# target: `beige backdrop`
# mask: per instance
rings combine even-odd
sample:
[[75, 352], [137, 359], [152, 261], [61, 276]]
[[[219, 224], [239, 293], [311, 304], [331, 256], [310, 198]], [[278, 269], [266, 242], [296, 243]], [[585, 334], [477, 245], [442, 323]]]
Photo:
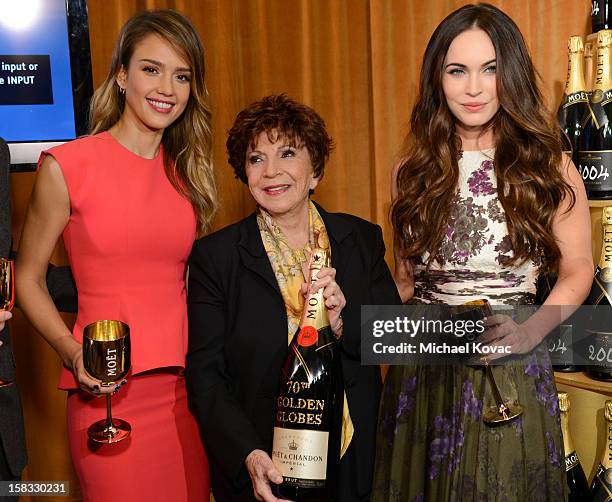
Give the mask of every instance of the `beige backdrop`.
[[[219, 228], [245, 216], [254, 208], [247, 190], [233, 175], [224, 158], [225, 135], [238, 111], [249, 103], [267, 94], [283, 92], [314, 107], [324, 118], [337, 145], [315, 197], [329, 210], [353, 213], [382, 225], [388, 247], [392, 239], [388, 222], [389, 194], [389, 174], [404, 136], [416, 90], [421, 57], [430, 34], [444, 15], [467, 2], [444, 0], [206, 0], [88, 0], [94, 85], [98, 85], [105, 75], [119, 28], [129, 16], [140, 9], [169, 7], [182, 11], [195, 23], [206, 46], [208, 77], [215, 135], [215, 161], [222, 206], [214, 227]], [[14, 345], [18, 364], [18, 380], [23, 398], [30, 461], [24, 477], [31, 480], [71, 480], [74, 500], [80, 495], [67, 450], [65, 428], [65, 393], [55, 390], [60, 361], [17, 311], [13, 324]], [[566, 72], [566, 40], [572, 34], [588, 34], [590, 19], [590, 0], [492, 0], [514, 18], [526, 38], [542, 81], [543, 91], [552, 110], [559, 103]], [[17, 242], [34, 174], [12, 175], [15, 240]], [[54, 258], [55, 262], [66, 260], [60, 247]]]

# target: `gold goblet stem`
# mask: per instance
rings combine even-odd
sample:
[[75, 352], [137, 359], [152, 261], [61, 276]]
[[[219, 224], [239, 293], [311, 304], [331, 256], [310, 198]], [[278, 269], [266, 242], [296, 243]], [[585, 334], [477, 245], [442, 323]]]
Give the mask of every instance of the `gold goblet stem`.
[[90, 426], [88, 430], [89, 437], [93, 442], [111, 444], [121, 441], [129, 436], [131, 431], [131, 425], [124, 420], [112, 418], [111, 407], [111, 394], [106, 394], [106, 418], [98, 421]]
[[495, 382], [495, 378], [493, 375], [493, 370], [491, 370], [491, 366], [488, 360], [485, 360], [485, 367], [487, 371], [487, 375], [491, 384], [491, 389], [493, 389], [493, 396], [500, 410], [504, 408], [505, 410], [506, 406], [504, 403], [504, 399], [501, 397], [501, 393], [499, 391], [499, 387], [497, 387], [497, 383]]
[[484, 361], [486, 374], [491, 386], [494, 397], [497, 405], [497, 409], [494, 407], [489, 408], [483, 415], [483, 421], [488, 424], [493, 425], [509, 421], [520, 416], [523, 412], [523, 407], [519, 404], [507, 404], [502, 397], [499, 388], [496, 383], [492, 369], [487, 358], [485, 358]]
[[106, 421], [107, 419], [107, 426], [105, 430], [107, 431], [110, 438], [114, 437], [116, 435], [116, 431], [113, 425], [111, 410], [111, 403], [110, 394], [106, 394], [106, 400], [107, 416]]

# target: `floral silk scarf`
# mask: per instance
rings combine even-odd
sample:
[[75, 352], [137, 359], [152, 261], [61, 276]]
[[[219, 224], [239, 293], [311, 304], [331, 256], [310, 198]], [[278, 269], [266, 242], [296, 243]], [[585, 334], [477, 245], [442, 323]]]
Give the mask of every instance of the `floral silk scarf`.
[[[299, 327], [304, 301], [301, 292], [301, 286], [305, 279], [302, 269], [302, 265], [307, 264], [313, 248], [317, 247], [326, 250], [331, 258], [331, 249], [324, 223], [314, 204], [309, 200], [309, 240], [303, 249], [295, 249], [291, 247], [279, 226], [275, 223], [273, 219], [264, 209], [259, 206], [257, 212], [257, 222], [264, 247], [278, 283], [286, 308], [288, 327], [288, 345]], [[344, 396], [341, 449], [341, 457], [345, 454], [354, 433], [354, 428], [351, 420], [345, 391]]]

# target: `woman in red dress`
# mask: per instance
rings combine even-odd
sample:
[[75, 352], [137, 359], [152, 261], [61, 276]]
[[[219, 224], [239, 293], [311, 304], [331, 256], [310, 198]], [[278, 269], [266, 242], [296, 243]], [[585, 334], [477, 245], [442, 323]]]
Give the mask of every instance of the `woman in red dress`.
[[[43, 152], [24, 227], [17, 266], [17, 287], [22, 309], [35, 327], [60, 356], [64, 364], [59, 387], [68, 391], [67, 418], [71, 453], [85, 501], [207, 500], [209, 492], [208, 464], [195, 421], [187, 409], [183, 372], [187, 342], [185, 279], [186, 262], [194, 239], [207, 228], [217, 204], [211, 158], [211, 127], [204, 76], [203, 48], [196, 30], [186, 18], [173, 10], [160, 10], [135, 14], [122, 29], [106, 80], [95, 93], [91, 105], [91, 135]], [[104, 388], [84, 370], [82, 355], [83, 327], [100, 319], [118, 319], [130, 325], [132, 348], [132, 369], [126, 385]], [[72, 334], [66, 327], [49, 297], [44, 280], [47, 264], [60, 234], [64, 241], [78, 290], [78, 314]], [[122, 442], [95, 448], [88, 443], [87, 426], [104, 417], [105, 401], [95, 397], [120, 390], [112, 399], [113, 413], [132, 424], [132, 434]]]

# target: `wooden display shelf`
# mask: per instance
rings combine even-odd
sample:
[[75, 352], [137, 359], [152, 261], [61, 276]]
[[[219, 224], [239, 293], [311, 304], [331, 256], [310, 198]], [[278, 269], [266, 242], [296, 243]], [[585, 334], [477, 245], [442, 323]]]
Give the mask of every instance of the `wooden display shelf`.
[[564, 372], [554, 372], [556, 383], [600, 393], [605, 394], [612, 397], [612, 382], [605, 382], [592, 379], [583, 372], [568, 373]]
[[608, 206], [612, 206], [612, 199], [609, 199], [605, 200], [588, 200], [589, 207], [594, 208], [602, 208]]

